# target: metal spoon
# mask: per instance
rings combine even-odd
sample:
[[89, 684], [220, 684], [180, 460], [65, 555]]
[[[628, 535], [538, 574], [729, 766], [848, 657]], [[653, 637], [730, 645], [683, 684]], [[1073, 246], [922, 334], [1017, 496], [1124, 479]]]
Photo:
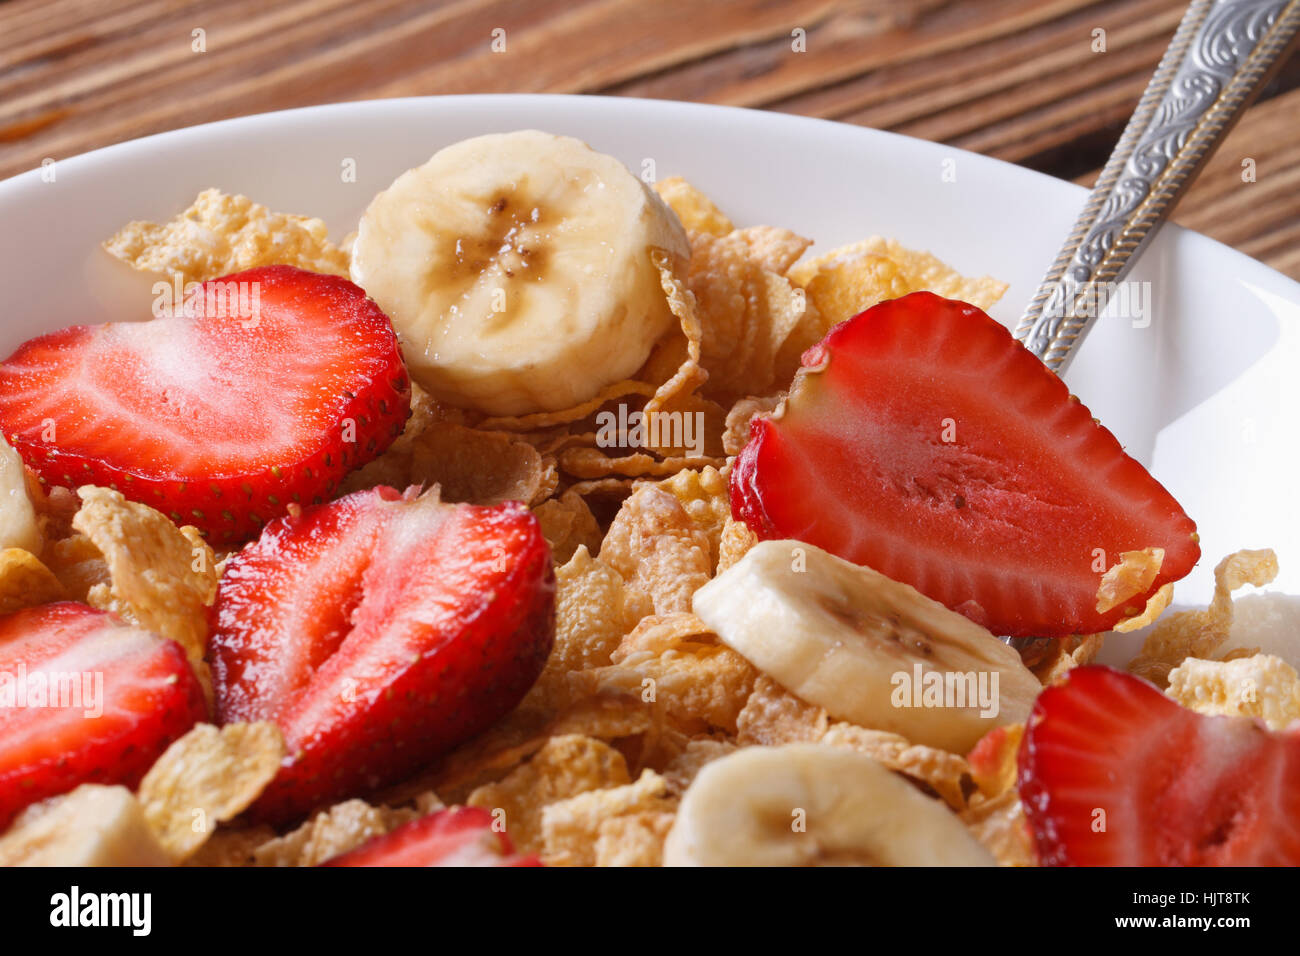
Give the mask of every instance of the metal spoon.
[[[1063, 373], [1075, 348], [1096, 321], [1116, 287], [1218, 145], [1281, 64], [1300, 32], [1300, 0], [1193, 0], [1065, 242], [1021, 318], [1014, 335], [1057, 373]], [[1016, 638], [1007, 640], [1028, 660], [1045, 652], [1052, 638]]]
[[1063, 373], [1075, 346], [1086, 335], [1115, 288], [1236, 121], [1282, 63], [1300, 31], [1300, 0], [1193, 0], [1071, 231], [1021, 318], [1014, 335], [1056, 372]]

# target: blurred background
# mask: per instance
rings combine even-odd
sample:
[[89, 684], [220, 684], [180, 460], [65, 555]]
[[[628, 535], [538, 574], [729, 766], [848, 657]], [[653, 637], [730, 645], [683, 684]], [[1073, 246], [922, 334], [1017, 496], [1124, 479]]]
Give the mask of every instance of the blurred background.
[[[890, 130], [990, 155], [1090, 186], [1152, 73], [1186, 5], [1178, 0], [585, 0], [195, 0], [3, 0], [0, 4], [0, 179], [38, 166], [44, 157], [61, 158], [138, 136], [240, 115], [343, 100], [470, 92], [590, 93], [711, 102], [809, 115]], [[1181, 204], [1176, 219], [1300, 280], [1300, 57], [1292, 57], [1232, 134]]]

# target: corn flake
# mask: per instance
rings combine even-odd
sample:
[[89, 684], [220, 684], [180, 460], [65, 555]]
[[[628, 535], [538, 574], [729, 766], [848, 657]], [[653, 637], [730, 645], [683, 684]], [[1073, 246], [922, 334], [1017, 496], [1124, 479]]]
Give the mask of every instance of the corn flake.
[[1185, 706], [1202, 714], [1261, 718], [1272, 730], [1281, 730], [1300, 717], [1300, 678], [1294, 668], [1276, 656], [1259, 654], [1222, 661], [1187, 658], [1169, 673], [1167, 694]]
[[706, 456], [695, 456], [661, 459], [643, 452], [635, 452], [623, 455], [609, 455], [597, 448], [583, 447], [569, 447], [558, 453], [559, 468], [575, 478], [589, 480], [618, 476], [636, 478], [669, 476], [683, 469], [721, 465], [720, 460]]
[[959, 813], [961, 818], [975, 838], [988, 849], [1001, 866], [1038, 866], [1032, 837], [1018, 793], [1014, 790], [1009, 790], [991, 799], [978, 793], [973, 797], [969, 807]]
[[646, 410], [649, 414], [659, 411], [674, 397], [692, 392], [704, 383], [708, 375], [701, 363], [701, 350], [704, 331], [696, 299], [685, 282], [678, 275], [668, 254], [657, 250], [652, 256], [671, 312], [678, 319], [679, 328], [671, 331], [653, 348], [641, 373], [650, 381], [663, 381], [647, 402]]
[[962, 780], [970, 773], [966, 758], [942, 750], [912, 743], [900, 735], [862, 727], [844, 722], [833, 723], [819, 742], [823, 744], [853, 749], [873, 758], [888, 768], [927, 785], [954, 809], [962, 809], [966, 804]]
[[182, 865], [189, 867], [239, 867], [256, 865], [255, 850], [277, 837], [275, 831], [265, 824], [255, 826], [230, 828], [226, 827], [218, 828], [193, 854], [186, 858]]
[[7, 548], [0, 552], [0, 617], [27, 608], [66, 599], [69, 595], [54, 573], [33, 554], [20, 548]]
[[1123, 552], [1120, 556], [1121, 560], [1106, 571], [1102, 578], [1097, 595], [1096, 611], [1103, 614], [1148, 591], [1155, 580], [1164, 559], [1165, 551], [1161, 548], [1147, 548], [1140, 551]]
[[753, 419], [758, 415], [771, 415], [784, 399], [780, 394], [763, 397], [746, 397], [735, 402], [726, 417], [723, 438], [724, 451], [728, 455], [737, 455], [748, 442]]
[[594, 514], [581, 496], [569, 490], [556, 498], [548, 499], [533, 509], [551, 549], [554, 563], [559, 567], [570, 560], [580, 547], [592, 552], [599, 549], [602, 533]]
[[758, 672], [742, 657], [720, 643], [703, 622], [686, 612], [645, 618], [612, 655], [612, 666], [592, 669], [574, 677], [575, 686], [593, 694], [621, 693], [639, 698], [656, 709], [678, 729], [687, 733], [705, 733], [718, 729], [734, 734], [737, 718], [751, 692]]
[[254, 850], [253, 857], [258, 866], [293, 867], [315, 866], [358, 847], [375, 837], [383, 835], [403, 824], [424, 815], [416, 809], [396, 809], [372, 806], [361, 799], [351, 799], [321, 811], [289, 834], [269, 840]]
[[1156, 621], [1172, 601], [1173, 593], [1173, 583], [1168, 583], [1159, 588], [1147, 601], [1144, 607], [1139, 613], [1121, 620], [1114, 625], [1113, 630], [1117, 632], [1129, 632], [1148, 626]]
[[48, 542], [43, 550], [43, 562], [60, 582], [71, 599], [87, 604], [91, 591], [98, 593], [111, 587], [111, 576], [103, 555], [88, 537], [78, 532], [56, 541]]
[[672, 813], [676, 804], [667, 794], [667, 780], [650, 770], [645, 770], [636, 782], [620, 787], [592, 791], [547, 805], [542, 812], [542, 828], [544, 847], [543, 862], [553, 866], [591, 866], [596, 864], [596, 847], [602, 826], [609, 820], [643, 812]]
[[1044, 657], [1034, 663], [1030, 668], [1035, 675], [1045, 685], [1056, 683], [1073, 668], [1085, 665], [1094, 660], [1104, 644], [1105, 634], [1093, 634], [1049, 639], [1050, 643]]
[[1259, 588], [1273, 581], [1278, 571], [1276, 555], [1271, 549], [1238, 551], [1224, 558], [1215, 568], [1215, 592], [1207, 610], [1180, 612], [1160, 621], [1146, 639], [1141, 649], [1128, 666], [1129, 672], [1149, 680], [1162, 688], [1167, 685], [1169, 672], [1188, 657], [1206, 659], [1229, 638], [1233, 614], [1231, 593], [1247, 583]]
[[707, 396], [726, 402], [746, 395], [763, 394], [787, 383], [798, 364], [798, 354], [806, 345], [782, 352], [784, 344], [802, 327], [812, 322], [814, 341], [824, 332], [823, 324], [807, 294], [770, 266], [784, 265], [789, 254], [806, 242], [793, 234], [764, 230], [737, 230], [725, 236], [693, 235], [693, 248], [687, 284], [696, 301], [702, 328], [699, 360], [709, 376], [703, 387]]
[[264, 722], [248, 724], [229, 724], [219, 729], [205, 722], [197, 725], [169, 746], [142, 778], [138, 795], [147, 820], [171, 858], [178, 863], [194, 853], [209, 838], [219, 823], [232, 819], [252, 804], [278, 773], [285, 751], [282, 735], [274, 723]]
[[643, 703], [638, 696], [617, 692], [582, 696], [556, 715], [548, 709], [521, 706], [484, 733], [470, 740], [439, 760], [425, 772], [384, 793], [385, 802], [400, 803], [422, 790], [433, 789], [450, 801], [462, 800], [477, 787], [498, 780], [541, 748], [550, 737], [577, 734], [609, 742], [644, 734], [653, 724], [650, 705]]
[[822, 256], [798, 263], [788, 272], [792, 281], [805, 289], [809, 298], [822, 314], [827, 328], [883, 301], [923, 290], [964, 301], [986, 310], [992, 307], [1006, 291], [1007, 284], [987, 276], [976, 279], [965, 278], [931, 254], [907, 249], [895, 240], [875, 236], [832, 251]]
[[758, 542], [757, 535], [743, 522], [735, 520], [729, 516], [725, 522], [720, 539], [717, 573], [721, 573], [738, 562]]
[[701, 232], [716, 235], [724, 235], [732, 231], [734, 227], [730, 219], [706, 196], [681, 177], [673, 177], [656, 183], [654, 188], [660, 197], [673, 211], [688, 232]]
[[347, 277], [349, 269], [348, 255], [328, 240], [328, 228], [321, 219], [276, 213], [242, 195], [230, 195], [213, 188], [200, 192], [192, 205], [166, 224], [133, 220], [102, 244], [107, 251], [136, 269], [170, 275], [179, 274], [183, 283], [200, 282], [261, 266], [283, 263], [311, 271]]
[[599, 867], [662, 867], [664, 843], [675, 819], [675, 813], [659, 811], [648, 811], [609, 818], [600, 824], [595, 847], [595, 865]]
[[824, 736], [829, 726], [828, 716], [824, 709], [807, 703], [782, 687], [765, 674], [760, 674], [754, 684], [754, 688], [737, 718], [737, 741], [741, 746], [756, 745], [778, 746], [783, 744], [799, 742], [816, 742]]
[[471, 793], [465, 803], [495, 812], [503, 811], [505, 830], [519, 853], [533, 853], [543, 849], [541, 822], [543, 809], [546, 805], [590, 791], [625, 785], [631, 782], [625, 759], [617, 750], [602, 742], [586, 736], [571, 734], [551, 737], [530, 761], [517, 768], [501, 781], [480, 787]]
[[1024, 724], [1010, 724], [995, 728], [984, 735], [967, 757], [971, 777], [981, 793], [987, 797], [995, 797], [1014, 787], [1017, 781], [1017, 755], [1023, 736]]
[[640, 380], [628, 379], [607, 386], [591, 399], [567, 409], [551, 412], [542, 412], [519, 416], [498, 416], [482, 419], [476, 426], [484, 429], [516, 432], [527, 432], [581, 421], [595, 413], [605, 404], [616, 399], [637, 396], [650, 397], [656, 393], [655, 386]]
[[716, 569], [723, 529], [731, 513], [728, 483], [716, 467], [707, 466], [700, 470], [686, 469], [658, 483], [658, 487], [672, 494], [678, 501], [696, 529], [702, 532], [708, 540], [711, 570]]
[[207, 635], [207, 608], [214, 601], [218, 585], [215, 555], [193, 528], [177, 528], [166, 516], [144, 504], [128, 501], [117, 491], [87, 485], [77, 490], [83, 504], [73, 520], [73, 527], [87, 538], [103, 556], [111, 581], [91, 586], [85, 598], [92, 606], [117, 613], [126, 620], [180, 644], [210, 695], [211, 681], [203, 659]]
[[712, 570], [710, 539], [699, 529], [675, 496], [653, 484], [642, 484], [634, 489], [615, 517], [601, 546], [600, 559], [620, 573], [630, 586], [650, 595], [657, 615], [689, 610], [694, 592], [709, 580]]
[[668, 792], [679, 796], [685, 792], [703, 767], [715, 760], [734, 752], [738, 749], [737, 744], [728, 739], [717, 739], [706, 737], [701, 737], [689, 741], [683, 749], [664, 767], [662, 774], [668, 782]]

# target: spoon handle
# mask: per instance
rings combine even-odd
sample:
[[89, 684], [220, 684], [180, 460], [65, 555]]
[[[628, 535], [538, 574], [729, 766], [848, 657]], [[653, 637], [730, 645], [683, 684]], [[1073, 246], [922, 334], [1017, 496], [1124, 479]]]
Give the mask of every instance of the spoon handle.
[[1156, 71], [1068, 237], [1017, 326], [1015, 336], [1057, 373], [1063, 373], [1072, 351], [1104, 309], [1111, 293], [1222, 139], [1278, 66], [1300, 30], [1300, 0], [1195, 0], [1190, 5]]

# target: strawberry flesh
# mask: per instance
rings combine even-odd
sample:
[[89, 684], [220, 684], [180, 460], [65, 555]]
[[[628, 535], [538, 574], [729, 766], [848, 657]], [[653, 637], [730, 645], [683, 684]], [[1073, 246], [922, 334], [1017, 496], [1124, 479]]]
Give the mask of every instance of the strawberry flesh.
[[[1135, 613], [1158, 588], [1185, 575], [1200, 558], [1194, 524], [1172, 497], [1067, 390], [1061, 380], [977, 307], [924, 292], [880, 304], [841, 324], [805, 354], [782, 412], [753, 420], [750, 439], [735, 462], [730, 484], [733, 515], [763, 538], [797, 538], [902, 581], [1001, 635], [1054, 636], [1107, 631], [1128, 613]], [[1164, 563], [1148, 591], [1105, 613], [1096, 610], [1101, 573], [1125, 551], [1163, 547]]]
[[0, 618], [0, 831], [25, 805], [69, 791], [84, 783], [135, 785], [164, 749], [207, 715], [202, 687], [178, 644], [122, 623], [109, 614], [71, 601], [25, 609]]
[[551, 649], [554, 627], [554, 580], [549, 549], [534, 515], [515, 501], [491, 507], [443, 504], [432, 493], [421, 496], [380, 487], [278, 519], [258, 539], [232, 558], [219, 585], [209, 645], [219, 722], [271, 720], [280, 725], [292, 758], [255, 806], [255, 816], [278, 821], [301, 815], [317, 804], [391, 783], [482, 730], [513, 708], [536, 680]]
[[1104, 666], [1071, 669], [1062, 683], [1044, 689], [1030, 715], [1019, 754], [1019, 792], [1043, 865], [1134, 866], [1294, 866], [1300, 863], [1300, 728], [1273, 734], [1261, 723], [1247, 718], [1200, 715], [1179, 705], [1146, 681]]
[[0, 366], [0, 430], [45, 482], [74, 488], [85, 483], [112, 487], [203, 531], [214, 544], [244, 541], [293, 502], [307, 503], [329, 499], [342, 477], [387, 449], [409, 415], [410, 387], [392, 324], [359, 287], [341, 277], [316, 274], [287, 266], [269, 266], [206, 282], [203, 295], [214, 289], [246, 289], [248, 316], [228, 303], [223, 313], [214, 294], [212, 314], [167, 316], [147, 321], [71, 327], [26, 342]]
[[493, 816], [485, 808], [461, 806], [442, 810], [409, 822], [387, 834], [375, 837], [358, 848], [324, 862], [321, 866], [340, 867], [379, 867], [489, 866], [504, 867], [541, 865], [535, 856], [515, 856], [507, 834], [493, 830]]

